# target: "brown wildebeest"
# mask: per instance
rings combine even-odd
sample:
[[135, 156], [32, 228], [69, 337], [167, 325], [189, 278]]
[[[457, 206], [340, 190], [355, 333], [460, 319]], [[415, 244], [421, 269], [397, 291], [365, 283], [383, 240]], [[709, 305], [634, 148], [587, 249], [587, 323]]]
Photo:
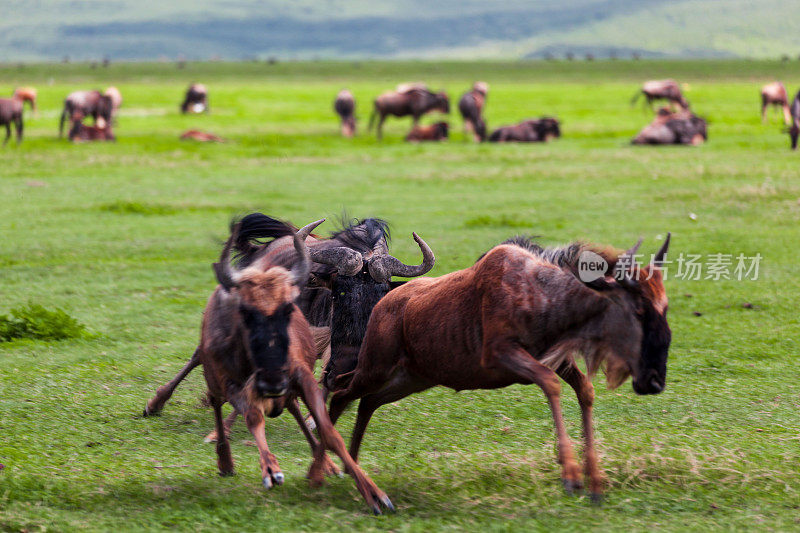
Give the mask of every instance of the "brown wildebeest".
[[207, 88], [202, 84], [196, 83], [192, 83], [187, 90], [183, 101], [180, 107], [182, 113], [200, 113], [209, 111]]
[[80, 119], [75, 119], [73, 123], [68, 135], [68, 139], [72, 142], [101, 141], [116, 141], [110, 122], [106, 122], [104, 126], [88, 126], [83, 124]]
[[780, 82], [773, 82], [762, 87], [761, 92], [761, 99], [762, 105], [761, 110], [762, 118], [762, 122], [767, 122], [766, 110], [769, 105], [780, 106], [783, 111], [785, 124], [789, 125], [792, 121], [789, 105], [787, 92], [785, 86]]
[[499, 128], [493, 132], [489, 138], [489, 142], [547, 142], [553, 139], [561, 136], [560, 128], [560, 124], [557, 119], [550, 117], [543, 117], [538, 119], [525, 120], [514, 126], [506, 126]]
[[101, 94], [97, 89], [90, 91], [77, 91], [69, 94], [64, 102], [64, 107], [61, 114], [59, 128], [59, 138], [63, 137], [64, 122], [68, 119], [73, 123], [79, 115], [81, 119], [84, 117], [92, 116], [94, 120], [94, 125], [102, 128], [107, 123], [111, 122], [113, 111], [113, 101], [111, 96]]
[[465, 135], [472, 131], [477, 142], [481, 142], [486, 140], [486, 125], [483, 116], [483, 111], [488, 93], [488, 85], [484, 82], [476, 82], [473, 86], [472, 90], [464, 94], [459, 101], [459, 109], [464, 123]]
[[791, 124], [789, 132], [792, 150], [796, 150], [798, 143], [798, 137], [800, 134], [800, 91], [798, 91], [790, 106]]
[[418, 125], [419, 118], [430, 111], [437, 110], [443, 113], [449, 113], [449, 100], [447, 94], [443, 92], [435, 93], [420, 84], [407, 84], [399, 86], [404, 91], [389, 91], [377, 97], [374, 102], [374, 108], [371, 114], [368, 127], [371, 131], [376, 115], [378, 116], [377, 133], [378, 140], [382, 138], [382, 126], [387, 116], [392, 115], [397, 117], [412, 116], [414, 128]]
[[682, 111], [675, 113], [666, 108], [660, 108], [654, 120], [641, 131], [630, 143], [640, 145], [646, 144], [657, 145], [676, 144], [689, 145], [701, 145], [707, 140], [707, 125], [705, 120], [688, 111]]
[[223, 138], [210, 133], [197, 130], [186, 130], [180, 137], [181, 140], [194, 140], [202, 142], [226, 142]]
[[334, 104], [334, 109], [341, 119], [341, 134], [345, 137], [352, 137], [355, 133], [356, 128], [355, 109], [355, 100], [353, 95], [348, 89], [342, 89], [337, 95]]
[[14, 90], [13, 98], [17, 99], [23, 102], [27, 102], [30, 106], [33, 113], [36, 114], [36, 108], [37, 92], [35, 88], [31, 87], [19, 87]]
[[347, 452], [344, 442], [329, 418], [322, 393], [313, 374], [316, 352], [310, 326], [295, 302], [308, 279], [311, 261], [306, 241], [309, 233], [325, 219], [303, 227], [293, 237], [293, 246], [301, 259], [291, 271], [280, 265], [260, 262], [235, 270], [230, 265], [230, 254], [239, 226], [233, 225], [230, 236], [214, 269], [219, 285], [210, 297], [204, 315], [198, 353], [208, 387], [208, 397], [213, 409], [218, 440], [216, 447], [220, 475], [233, 475], [234, 466], [221, 412], [222, 405], [227, 402], [243, 415], [258, 447], [263, 485], [267, 488], [284, 483], [284, 477], [275, 457], [269, 450], [265, 435], [265, 416], [276, 417], [288, 405], [306, 436], [310, 436], [296, 406], [298, 396], [306, 404], [316, 423], [320, 439], [319, 444], [310, 439], [314, 457], [308, 476], [312, 484], [321, 484], [331, 462], [326, 456], [326, 448], [337, 454], [355, 480], [357, 488], [375, 514], [381, 514], [380, 504], [393, 512], [394, 508], [388, 497], [360, 468]]
[[669, 80], [654, 80], [645, 82], [640, 90], [632, 99], [631, 104], [632, 106], [642, 94], [646, 97], [646, 102], [652, 109], [652, 102], [656, 100], [669, 100], [670, 106], [676, 104], [686, 111], [691, 106], [682, 94], [679, 84], [675, 80]]
[[22, 100], [15, 98], [0, 98], [0, 126], [5, 126], [6, 130], [6, 136], [3, 143], [4, 147], [7, 143], [11, 136], [11, 125], [14, 124], [16, 132], [17, 144], [22, 142], [24, 125], [23, 122], [23, 105]]
[[414, 126], [404, 140], [411, 142], [430, 141], [437, 141], [446, 140], [448, 137], [448, 131], [449, 127], [447, 122], [440, 122], [430, 125]]
[[[669, 244], [669, 235], [649, 266], [641, 268], [633, 261], [641, 241], [625, 253], [590, 244], [576, 243], [560, 248], [545, 249], [524, 238], [515, 238], [490, 250], [471, 267], [436, 278], [417, 278], [393, 290], [374, 307], [354, 372], [336, 377], [329, 411], [334, 424], [349, 403], [361, 398], [350, 447], [351, 456], [356, 460], [365, 429], [376, 408], [439, 384], [457, 390], [499, 388], [514, 384], [537, 384], [545, 392], [555, 423], [563, 483], [569, 492], [582, 486], [581, 475], [561, 414], [559, 376], [576, 391], [582, 414], [584, 437], [584, 470], [593, 500], [602, 497], [602, 475], [597, 463], [592, 424], [593, 385], [579, 369], [574, 358], [578, 352], [585, 358], [590, 377], [603, 365], [610, 388], [618, 387], [631, 374], [636, 394], [659, 394], [665, 387], [667, 357], [671, 334], [666, 318], [668, 302], [660, 269]], [[601, 266], [588, 271], [586, 264]]]

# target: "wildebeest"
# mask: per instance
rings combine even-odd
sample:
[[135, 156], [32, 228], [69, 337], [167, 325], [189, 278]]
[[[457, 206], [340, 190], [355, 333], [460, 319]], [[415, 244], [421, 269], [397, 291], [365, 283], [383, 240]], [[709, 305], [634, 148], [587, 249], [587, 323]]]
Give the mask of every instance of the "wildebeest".
[[96, 141], [115, 141], [116, 139], [112, 130], [112, 126], [110, 122], [106, 122], [102, 127], [98, 125], [92, 126], [84, 125], [80, 119], [73, 120], [72, 126], [68, 134], [68, 139], [73, 142]]
[[666, 108], [661, 108], [652, 122], [643, 129], [631, 142], [638, 145], [649, 144], [659, 145], [666, 144], [699, 145], [708, 139], [706, 121], [689, 111], [682, 111], [675, 113]]
[[112, 106], [112, 112], [114, 115], [118, 111], [121, 106], [123, 99], [120, 91], [116, 87], [112, 86], [108, 87], [104, 93], [104, 96], [108, 96], [111, 100]]
[[180, 107], [182, 114], [208, 112], [209, 110], [207, 89], [203, 84], [193, 83], [187, 89], [184, 100]]
[[552, 139], [561, 137], [560, 124], [557, 119], [550, 117], [543, 117], [539, 119], [525, 120], [514, 126], [506, 126], [499, 128], [492, 133], [489, 138], [489, 142], [547, 142]]
[[761, 92], [761, 100], [762, 104], [761, 108], [762, 122], [767, 122], [766, 110], [769, 105], [778, 106], [782, 109], [786, 126], [792, 123], [791, 114], [789, 108], [788, 96], [785, 86], [780, 82], [773, 82], [762, 87]]
[[413, 119], [413, 126], [417, 126], [420, 117], [430, 111], [437, 110], [443, 113], [449, 113], [449, 99], [445, 92], [434, 93], [421, 84], [409, 84], [399, 87], [405, 90], [391, 91], [384, 93], [376, 98], [374, 102], [374, 108], [370, 116], [368, 127], [371, 131], [376, 115], [378, 116], [377, 131], [378, 140], [382, 138], [382, 126], [388, 114], [398, 117], [411, 115]]
[[94, 125], [102, 127], [106, 124], [111, 122], [113, 111], [113, 100], [111, 96], [102, 94], [97, 90], [89, 91], [77, 91], [69, 94], [64, 101], [64, 107], [61, 114], [59, 128], [59, 137], [63, 137], [64, 122], [68, 120], [72, 122], [86, 117], [91, 116], [94, 120]]
[[409, 142], [432, 141], [447, 140], [449, 127], [447, 122], [440, 122], [430, 125], [414, 126], [404, 139]]
[[[267, 262], [251, 262], [245, 255], [239, 259], [248, 265], [234, 270], [230, 263], [230, 253], [240, 226], [233, 224], [230, 236], [214, 269], [219, 285], [210, 297], [204, 313], [200, 341], [197, 351], [204, 373], [218, 437], [216, 448], [220, 475], [233, 475], [234, 466], [221, 412], [223, 403], [231, 403], [238, 412], [242, 413], [258, 447], [263, 485], [267, 488], [284, 483], [284, 477], [275, 457], [269, 450], [265, 435], [265, 416], [276, 417], [299, 396], [307, 406], [316, 423], [320, 439], [313, 452], [314, 460], [307, 476], [314, 485], [324, 481], [327, 448], [337, 454], [344, 463], [347, 471], [355, 480], [357, 488], [375, 514], [381, 514], [380, 504], [394, 511], [391, 501], [360, 468], [347, 452], [343, 440], [334, 427], [325, 408], [325, 401], [313, 373], [316, 352], [309, 324], [295, 302], [308, 279], [311, 263], [306, 238], [324, 219], [301, 228], [293, 237], [294, 248], [300, 259], [291, 271], [280, 265]], [[302, 431], [307, 431], [303, 419], [295, 414]]]
[[[361, 398], [350, 447], [351, 456], [356, 459], [365, 430], [374, 411], [383, 405], [440, 384], [457, 390], [501, 388], [512, 384], [538, 384], [547, 397], [554, 418], [563, 483], [569, 492], [581, 487], [580, 471], [561, 414], [559, 376], [575, 390], [581, 407], [584, 435], [584, 469], [593, 499], [601, 498], [603, 477], [597, 463], [592, 424], [593, 388], [590, 379], [579, 370], [574, 355], [583, 355], [590, 377], [603, 365], [610, 388], [618, 387], [632, 374], [636, 394], [659, 394], [665, 387], [667, 357], [671, 334], [666, 318], [668, 302], [660, 269], [669, 245], [669, 235], [649, 266], [640, 267], [633, 261], [641, 241], [624, 253], [596, 245], [577, 243], [558, 248], [545, 249], [525, 238], [515, 238], [491, 249], [471, 267], [436, 278], [417, 278], [390, 292], [374, 307], [353, 373], [341, 375], [333, 382], [330, 417], [334, 424], [349, 403]], [[600, 261], [599, 276], [583, 278], [582, 263]]]
[[334, 109], [339, 116], [341, 121], [341, 132], [344, 137], [352, 137], [355, 133], [356, 126], [355, 113], [355, 101], [354, 97], [350, 91], [346, 89], [342, 89], [337, 95], [334, 104]]
[[0, 98], [0, 126], [5, 126], [6, 130], [6, 136], [3, 143], [4, 147], [7, 143], [11, 136], [11, 124], [15, 126], [17, 142], [18, 145], [22, 140], [24, 127], [23, 120], [23, 105], [22, 100], [15, 98]]
[[792, 150], [796, 150], [798, 143], [798, 137], [800, 134], [800, 91], [798, 91], [790, 107], [791, 125], [789, 129]]
[[652, 106], [652, 102], [656, 100], [668, 100], [671, 104], [676, 104], [685, 110], [689, 109], [690, 105], [683, 95], [679, 85], [676, 81], [670, 79], [666, 80], [655, 80], [645, 82], [640, 90], [636, 93], [631, 102], [632, 106], [641, 95], [645, 95], [647, 105]]
[[[423, 263], [417, 266], [404, 264], [389, 253], [388, 244], [390, 237], [387, 223], [374, 217], [350, 222], [326, 239], [310, 235], [307, 240], [313, 262], [310, 275], [312, 280], [301, 292], [298, 305], [312, 326], [317, 326], [317, 353], [322, 356], [325, 350], [336, 355], [337, 365], [324, 361], [325, 375], [335, 377], [341, 370], [348, 371], [355, 367], [355, 362], [371, 311], [376, 302], [401, 282], [391, 282], [391, 276], [413, 277], [422, 275], [434, 267], [435, 259], [433, 253], [425, 242], [414, 233], [413, 237], [423, 253]], [[234, 247], [236, 253], [244, 259], [243, 267], [252, 264], [278, 264], [292, 269], [299, 258], [293, 247], [293, 236], [297, 230], [295, 226], [260, 213], [254, 213], [243, 217]], [[196, 351], [178, 374], [168, 383], [158, 388], [154, 397], [148, 401], [143, 414], [149, 416], [159, 413], [178, 385], [200, 362]], [[226, 421], [225, 428], [230, 428], [236, 417], [236, 410]], [[211, 433], [206, 440], [216, 440], [216, 433]], [[327, 339], [320, 338], [327, 328]]]
[[36, 111], [37, 92], [35, 88], [31, 87], [19, 87], [15, 89], [12, 97], [17, 99], [23, 102], [27, 102], [31, 106], [31, 110], [35, 115]]
[[483, 116], [483, 110], [488, 94], [488, 85], [484, 82], [476, 82], [471, 90], [463, 95], [459, 101], [459, 109], [464, 123], [465, 133], [473, 132], [476, 141], [481, 142], [486, 140], [486, 125]]
[[224, 139], [216, 135], [206, 132], [191, 129], [184, 132], [180, 137], [181, 140], [194, 140], [202, 142], [225, 142]]

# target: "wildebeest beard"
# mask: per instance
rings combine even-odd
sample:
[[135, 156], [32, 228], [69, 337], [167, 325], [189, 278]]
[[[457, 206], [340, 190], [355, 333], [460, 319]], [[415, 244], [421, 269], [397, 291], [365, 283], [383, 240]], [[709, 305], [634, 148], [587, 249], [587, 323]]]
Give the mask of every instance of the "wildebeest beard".
[[643, 329], [640, 366], [633, 380], [633, 389], [638, 394], [656, 394], [664, 391], [666, 380], [668, 351], [671, 341], [671, 332], [666, 319], [666, 309], [662, 315], [651, 305], [645, 302], [644, 311], [640, 319]]
[[245, 304], [240, 305], [240, 310], [246, 329], [247, 342], [249, 347], [253, 365], [253, 392], [257, 395], [263, 397], [273, 397], [285, 394], [288, 384], [288, 378], [286, 368], [288, 356], [289, 342], [288, 328], [294, 304], [288, 303], [277, 308], [273, 314], [265, 315], [258, 310]]

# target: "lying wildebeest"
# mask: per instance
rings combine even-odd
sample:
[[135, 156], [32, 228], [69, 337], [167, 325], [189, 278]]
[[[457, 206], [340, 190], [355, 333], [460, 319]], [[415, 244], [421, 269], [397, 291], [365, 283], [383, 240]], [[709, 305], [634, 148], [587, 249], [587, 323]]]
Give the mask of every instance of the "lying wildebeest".
[[761, 100], [762, 104], [761, 108], [762, 122], [767, 122], [766, 110], [769, 105], [778, 106], [783, 110], [785, 125], [791, 124], [791, 114], [789, 108], [788, 96], [785, 86], [780, 82], [773, 82], [762, 87], [761, 92]]
[[484, 82], [476, 82], [473, 86], [472, 90], [464, 94], [459, 101], [459, 110], [464, 121], [465, 135], [472, 131], [476, 141], [481, 142], [486, 140], [486, 125], [483, 116], [483, 110], [488, 94], [488, 85]]
[[553, 139], [561, 136], [560, 125], [557, 119], [550, 117], [544, 117], [537, 119], [525, 120], [514, 126], [506, 126], [499, 128], [493, 132], [489, 138], [489, 142], [547, 142]]
[[111, 123], [107, 122], [102, 127], [98, 125], [92, 126], [84, 125], [80, 119], [74, 120], [68, 135], [68, 139], [72, 142], [97, 141], [115, 141], [116, 139], [113, 133]]
[[210, 133], [197, 130], [186, 130], [180, 137], [181, 140], [194, 140], [202, 142], [226, 142], [223, 138]]
[[[322, 223], [324, 219], [303, 227], [293, 237], [293, 245], [300, 259], [292, 270], [267, 262], [249, 262], [243, 257], [248, 266], [234, 270], [230, 263], [230, 251], [237, 238], [238, 225], [233, 225], [232, 232], [214, 269], [219, 285], [210, 297], [204, 314], [198, 356], [203, 367], [218, 437], [216, 448], [220, 475], [233, 475], [234, 466], [221, 412], [222, 405], [228, 401], [243, 415], [258, 447], [263, 485], [267, 488], [283, 483], [284, 477], [275, 457], [269, 450], [265, 435], [265, 415], [276, 418], [287, 405], [293, 405], [297, 397], [303, 400], [315, 420], [320, 438], [313, 451], [314, 459], [308, 477], [314, 485], [324, 481], [327, 448], [337, 454], [344, 463], [347, 471], [355, 480], [357, 488], [375, 514], [381, 514], [380, 504], [393, 511], [394, 507], [389, 499], [361, 469], [348, 453], [343, 440], [334, 427], [325, 408], [325, 401], [313, 373], [316, 354], [310, 326], [295, 302], [308, 279], [311, 261], [306, 239], [313, 228]], [[304, 433], [307, 429], [301, 418], [295, 415]]]
[[61, 114], [59, 128], [59, 138], [63, 137], [64, 124], [68, 120], [73, 123], [77, 120], [90, 116], [93, 118], [95, 126], [102, 127], [106, 124], [111, 122], [113, 111], [113, 100], [111, 96], [102, 94], [97, 90], [89, 91], [77, 91], [69, 94], [64, 101], [64, 107]]
[[446, 140], [448, 137], [448, 131], [449, 127], [447, 122], [440, 122], [430, 125], [414, 126], [404, 139], [409, 142], [432, 141], [437, 141]]
[[[648, 267], [640, 267], [633, 262], [640, 243], [624, 253], [591, 244], [576, 243], [560, 248], [545, 249], [524, 238], [515, 238], [491, 249], [471, 267], [436, 278], [417, 278], [388, 293], [374, 308], [354, 371], [335, 379], [330, 407], [331, 420], [335, 423], [349, 403], [361, 398], [350, 447], [351, 456], [356, 460], [365, 429], [376, 408], [439, 384], [457, 390], [507, 387], [512, 384], [538, 384], [547, 397], [554, 418], [563, 483], [569, 492], [582, 486], [581, 476], [561, 414], [559, 376], [576, 391], [582, 414], [584, 437], [584, 470], [593, 500], [602, 497], [602, 475], [598, 466], [592, 426], [593, 385], [579, 369], [574, 357], [579, 352], [585, 359], [590, 377], [603, 365], [609, 387], [616, 388], [631, 374], [636, 394], [659, 394], [665, 387], [667, 357], [671, 334], [666, 318], [668, 302], [660, 268], [668, 248], [669, 236]], [[582, 279], [581, 264], [588, 260], [606, 262], [597, 277]]]
[[445, 92], [435, 93], [418, 84], [408, 84], [403, 91], [389, 91], [377, 97], [374, 102], [374, 108], [370, 117], [368, 128], [371, 131], [376, 115], [378, 116], [377, 133], [378, 140], [382, 138], [382, 126], [387, 116], [392, 115], [398, 117], [402, 117], [410, 115], [413, 117], [413, 126], [417, 126], [420, 117], [430, 111], [437, 110], [443, 113], [449, 113], [449, 99]]
[[[312, 258], [311, 283], [302, 290], [298, 304], [310, 323], [318, 327], [316, 331], [318, 354], [327, 351], [336, 355], [337, 365], [324, 361], [325, 375], [335, 377], [341, 371], [348, 372], [354, 368], [360, 346], [372, 308], [387, 292], [403, 282], [391, 282], [391, 276], [413, 277], [423, 275], [434, 266], [435, 258], [427, 244], [415, 234], [413, 235], [423, 254], [423, 263], [417, 266], [405, 265], [389, 253], [388, 244], [390, 236], [387, 223], [381, 219], [369, 218], [349, 223], [326, 239], [310, 235], [307, 240]], [[299, 259], [293, 247], [293, 237], [297, 230], [294, 226], [259, 213], [254, 213], [243, 217], [234, 247], [237, 255], [241, 257], [240, 266], [278, 264], [292, 269]], [[144, 409], [144, 416], [154, 415], [160, 412], [180, 382], [200, 363], [196, 350], [192, 357], [172, 380], [159, 388]], [[235, 409], [224, 423], [227, 432], [237, 416]], [[207, 441], [217, 440], [214, 432], [205, 437]]]
[[798, 91], [790, 106], [791, 124], [789, 131], [791, 142], [791, 149], [796, 151], [798, 143], [798, 137], [800, 134], [800, 91]]
[[6, 130], [6, 136], [3, 143], [4, 147], [7, 143], [11, 136], [11, 124], [15, 126], [17, 142], [18, 145], [22, 140], [24, 127], [23, 120], [23, 105], [22, 100], [15, 98], [0, 98], [0, 126], [5, 126]]
[[23, 102], [28, 102], [31, 108], [31, 110], [35, 115], [36, 111], [37, 92], [35, 88], [31, 87], [19, 87], [15, 89], [12, 97], [19, 100]]
[[196, 83], [192, 83], [187, 90], [183, 101], [180, 107], [182, 113], [185, 114], [190, 112], [193, 113], [209, 112], [207, 89], [203, 84]]
[[679, 84], [675, 80], [657, 80], [645, 82], [640, 90], [636, 94], [631, 101], [631, 105], [635, 104], [636, 100], [643, 94], [646, 98], [646, 102], [652, 109], [652, 102], [656, 100], [669, 100], [670, 106], [676, 104], [686, 111], [691, 106], [682, 94]]
[[334, 109], [341, 119], [341, 132], [344, 137], [352, 137], [355, 133], [356, 126], [355, 113], [355, 100], [351, 92], [346, 89], [342, 89], [337, 95], [334, 104]]
[[661, 108], [652, 122], [643, 129], [631, 142], [638, 145], [649, 144], [668, 144], [699, 145], [707, 140], [707, 125], [705, 120], [688, 111], [682, 111], [675, 113], [666, 108]]

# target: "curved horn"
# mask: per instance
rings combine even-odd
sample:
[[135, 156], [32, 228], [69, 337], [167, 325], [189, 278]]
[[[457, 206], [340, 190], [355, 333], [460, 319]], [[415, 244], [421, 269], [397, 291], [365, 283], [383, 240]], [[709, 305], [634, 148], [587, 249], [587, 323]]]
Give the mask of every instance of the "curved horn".
[[635, 256], [644, 239], [640, 237], [636, 244], [619, 256], [615, 268], [617, 272], [617, 280], [623, 285], [631, 287], [636, 286], [637, 282], [631, 277], [631, 273], [635, 264]]
[[305, 226], [296, 232], [293, 238], [294, 242], [294, 247], [300, 257], [300, 262], [291, 270], [292, 280], [295, 285], [306, 283], [309, 275], [311, 265], [311, 261], [309, 249], [305, 241], [309, 235], [314, 229], [325, 221], [324, 218], [311, 223]]
[[229, 292], [232, 288], [236, 286], [230, 264], [230, 252], [233, 244], [236, 240], [240, 229], [241, 223], [239, 222], [234, 225], [231, 230], [231, 234], [224, 246], [218, 262], [211, 264], [219, 283], [225, 291]]
[[345, 247], [336, 247], [324, 249], [311, 249], [311, 259], [317, 263], [329, 265], [335, 267], [339, 275], [348, 276], [352, 276], [358, 273], [361, 269], [363, 265], [362, 255], [358, 251]]
[[420, 276], [430, 271], [433, 267], [435, 263], [435, 257], [430, 247], [414, 232], [412, 236], [419, 246], [423, 255], [423, 262], [419, 265], [406, 265], [391, 255], [379, 256], [369, 263], [369, 270], [371, 275], [376, 281], [383, 282], [388, 282], [392, 276], [411, 277]]
[[662, 267], [670, 242], [671, 234], [672, 233], [668, 232], [665, 240], [662, 246], [653, 258], [652, 264], [656, 267]]

